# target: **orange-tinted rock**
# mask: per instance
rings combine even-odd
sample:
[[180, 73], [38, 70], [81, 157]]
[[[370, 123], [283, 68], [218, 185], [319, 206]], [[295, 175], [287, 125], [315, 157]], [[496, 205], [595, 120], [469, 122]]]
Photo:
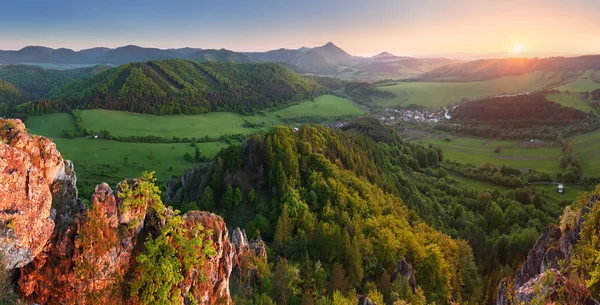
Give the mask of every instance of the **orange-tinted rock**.
[[132, 253], [137, 241], [137, 235], [126, 226], [118, 227], [118, 216], [117, 199], [108, 185], [104, 183], [96, 187], [92, 200], [92, 209], [86, 211], [75, 219], [74, 223], [63, 231], [57, 231], [42, 253], [30, 264], [21, 269], [19, 284], [22, 296], [30, 301], [42, 304], [86, 304], [102, 302], [108, 304], [124, 304], [125, 300], [118, 288], [121, 280], [128, 272], [131, 266]]
[[4, 266], [9, 269], [18, 268], [32, 261], [34, 257], [40, 253], [53, 232], [54, 226], [50, 211], [52, 202], [51, 185], [57, 172], [64, 168], [64, 162], [54, 143], [43, 137], [32, 136], [27, 133], [23, 124], [20, 120], [0, 120], [0, 241], [0, 252], [3, 257]]
[[231, 300], [229, 288], [229, 282], [233, 266], [233, 260], [235, 253], [235, 249], [229, 240], [228, 230], [222, 217], [206, 212], [193, 211], [183, 216], [184, 226], [189, 229], [198, 224], [202, 225], [205, 231], [211, 231], [213, 234], [205, 236], [206, 240], [211, 239], [216, 255], [206, 262], [203, 271], [207, 277], [208, 281], [202, 282], [197, 282], [198, 276], [197, 272], [185, 275], [182, 292], [191, 291], [193, 296], [203, 304], [230, 304]]

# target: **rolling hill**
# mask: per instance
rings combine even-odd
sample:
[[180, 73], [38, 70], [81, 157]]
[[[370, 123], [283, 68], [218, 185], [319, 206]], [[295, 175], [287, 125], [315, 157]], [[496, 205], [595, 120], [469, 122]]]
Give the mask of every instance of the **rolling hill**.
[[60, 70], [44, 69], [36, 66], [28, 65], [5, 65], [0, 67], [0, 80], [8, 82], [15, 86], [25, 99], [42, 99], [49, 98], [52, 92], [58, 88], [62, 87], [72, 81], [89, 77], [98, 74], [110, 68], [104, 65], [95, 66], [95, 67], [66, 70]]
[[96, 108], [155, 114], [194, 114], [215, 111], [234, 111], [240, 113], [252, 113], [258, 110], [298, 101], [319, 95], [326, 89], [313, 81], [296, 74], [280, 65], [271, 63], [252, 63], [244, 64], [209, 62], [202, 63], [188, 60], [175, 59], [171, 60], [132, 63], [108, 70], [92, 78], [73, 82], [52, 95], [54, 100], [65, 102], [73, 107], [86, 108]]
[[16, 87], [10, 83], [3, 81], [0, 80], [0, 104], [5, 103], [14, 103], [20, 100], [21, 98], [20, 94]]
[[192, 60], [203, 62], [211, 61], [218, 62], [246, 63], [255, 63], [260, 61], [245, 54], [239, 53], [224, 49], [216, 50], [210, 50], [199, 50], [187, 55], [186, 57]]
[[478, 60], [464, 63], [454, 63], [432, 70], [414, 78], [414, 80], [425, 81], [472, 81], [485, 80], [504, 76], [521, 75], [529, 72], [538, 71], [567, 71], [590, 70], [596, 70], [600, 69], [600, 55], [587, 55], [589, 56], [572, 57], [532, 58], [514, 58]]

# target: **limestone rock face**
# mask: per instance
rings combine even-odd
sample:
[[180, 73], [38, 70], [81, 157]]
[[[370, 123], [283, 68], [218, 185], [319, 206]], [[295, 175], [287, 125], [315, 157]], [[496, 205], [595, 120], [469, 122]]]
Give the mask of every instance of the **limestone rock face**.
[[137, 241], [136, 233], [125, 225], [119, 228], [118, 213], [118, 201], [110, 187], [104, 183], [96, 187], [92, 200], [92, 208], [77, 216], [73, 224], [69, 226], [63, 231], [56, 231], [42, 253], [35, 258], [33, 262], [20, 270], [19, 286], [23, 297], [28, 300], [42, 304], [89, 304], [91, 300], [100, 300], [108, 304], [120, 304], [124, 303], [123, 297], [116, 287], [118, 280], [129, 272], [132, 253]]
[[24, 124], [19, 120], [6, 120], [0, 119], [0, 241], [0, 253], [2, 254], [4, 267], [8, 269], [19, 268], [31, 262], [41, 251], [53, 232], [55, 224], [51, 217], [52, 194], [50, 187], [54, 180], [56, 172], [64, 166], [64, 162], [54, 143], [44, 137], [32, 136], [27, 133]]
[[417, 286], [415, 275], [413, 271], [412, 265], [408, 263], [403, 259], [398, 261], [396, 269], [391, 275], [390, 279], [392, 283], [397, 279], [406, 279], [414, 294]]
[[57, 226], [61, 226], [66, 225], [69, 221], [73, 220], [75, 216], [84, 210], [84, 206], [78, 195], [78, 190], [76, 185], [77, 179], [73, 163], [69, 160], [65, 160], [63, 166], [57, 170], [51, 189], [52, 189], [52, 209], [54, 210], [55, 214], [53, 218]]
[[184, 226], [189, 229], [198, 224], [203, 225], [205, 232], [210, 230], [211, 234], [204, 236], [206, 240], [210, 239], [217, 254], [205, 263], [204, 268], [205, 269], [197, 272], [204, 272], [208, 279], [206, 282], [197, 282], [198, 277], [197, 273], [186, 274], [183, 282], [184, 286], [181, 292], [190, 291], [195, 298], [200, 300], [201, 304], [231, 304], [231, 298], [229, 288], [229, 282], [233, 266], [233, 260], [236, 252], [234, 246], [229, 240], [229, 235], [228, 230], [224, 221], [220, 216], [207, 212], [192, 211], [183, 216]]
[[[577, 220], [575, 224], [567, 228], [563, 231], [557, 225], [550, 225], [543, 230], [541, 235], [536, 242], [534, 246], [529, 252], [526, 261], [516, 273], [514, 278], [513, 285], [509, 285], [511, 281], [507, 278], [503, 279], [499, 285], [496, 305], [509, 305], [510, 295], [516, 295], [517, 304], [523, 303], [528, 304], [534, 296], [533, 284], [540, 284], [543, 275], [547, 273], [553, 273], [547, 278], [554, 278], [553, 284], [547, 287], [550, 294], [554, 292], [562, 285], [569, 285], [568, 289], [572, 293], [581, 293], [589, 295], [586, 289], [582, 287], [578, 288], [576, 284], [567, 280], [557, 271], [562, 261], [564, 266], [569, 266], [570, 260], [576, 245], [579, 240], [579, 236], [585, 215], [590, 212], [597, 200], [597, 196], [593, 196], [586, 205], [582, 207]], [[594, 304], [586, 296], [586, 302], [576, 304]], [[582, 296], [573, 295], [569, 296], [574, 300]], [[589, 297], [594, 302], [596, 302], [593, 298]], [[549, 296], [548, 300], [553, 300]]]
[[[561, 300], [561, 304], [600, 305], [597, 301], [592, 298], [590, 293], [583, 287], [566, 279], [561, 273], [554, 269], [548, 269], [547, 271], [532, 278], [521, 286], [516, 292], [515, 299], [516, 304], [529, 304], [533, 301], [537, 304], [555, 304], [556, 300]], [[542, 302], [538, 302], [541, 296], [543, 296]]]

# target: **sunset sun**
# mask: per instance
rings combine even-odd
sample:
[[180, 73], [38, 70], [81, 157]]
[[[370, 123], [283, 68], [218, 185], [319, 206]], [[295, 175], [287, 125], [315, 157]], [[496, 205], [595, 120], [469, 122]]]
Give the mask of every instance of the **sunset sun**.
[[519, 43], [518, 43], [514, 45], [513, 48], [512, 52], [516, 54], [521, 53], [523, 50], [524, 49], [523, 44]]

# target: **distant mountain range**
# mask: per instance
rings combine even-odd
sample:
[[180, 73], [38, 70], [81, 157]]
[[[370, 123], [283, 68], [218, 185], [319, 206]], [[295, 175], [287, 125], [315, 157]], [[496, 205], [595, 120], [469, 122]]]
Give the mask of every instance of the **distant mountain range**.
[[358, 57], [352, 55], [330, 42], [322, 46], [313, 48], [287, 49], [281, 49], [262, 52], [236, 52], [224, 49], [203, 49], [191, 48], [169, 49], [146, 48], [132, 45], [112, 49], [106, 48], [95, 48], [78, 51], [63, 48], [55, 49], [38, 46], [29, 46], [17, 51], [0, 51], [0, 63], [9, 64], [47, 64], [70, 65], [93, 65], [98, 64], [121, 65], [128, 63], [156, 60], [175, 59], [186, 59], [204, 62], [208, 61], [241, 63], [264, 62], [277, 62], [299, 73], [308, 73], [312, 74], [336, 76], [344, 78], [378, 78], [414, 76], [456, 61], [443, 58], [420, 58], [396, 56], [386, 52], [373, 57]]
[[516, 58], [486, 59], [467, 62], [449, 64], [432, 70], [413, 78], [413, 80], [424, 81], [472, 81], [485, 80], [504, 76], [519, 75], [535, 71], [571, 71], [600, 70], [600, 55], [585, 55], [587, 56], [569, 57], [531, 58]]

